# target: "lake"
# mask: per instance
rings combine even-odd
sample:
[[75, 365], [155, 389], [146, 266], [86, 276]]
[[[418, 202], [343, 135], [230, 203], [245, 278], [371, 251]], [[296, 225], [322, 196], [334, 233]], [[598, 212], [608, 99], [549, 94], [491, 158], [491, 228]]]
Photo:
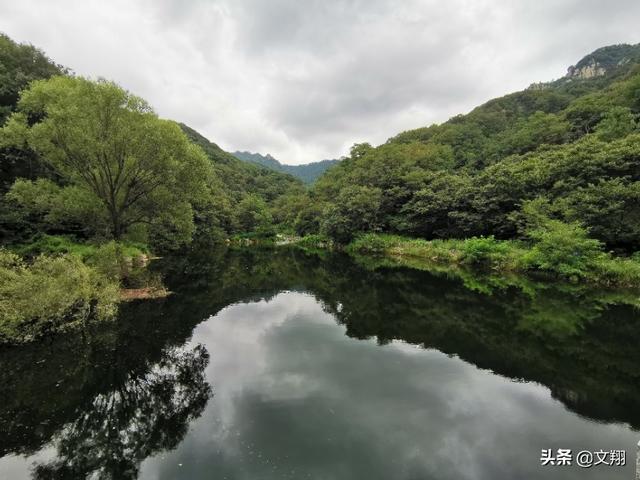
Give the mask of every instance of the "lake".
[[[338, 254], [313, 255], [292, 249], [215, 250], [157, 261], [152, 267], [162, 273], [174, 294], [165, 299], [125, 303], [117, 320], [67, 334], [39, 344], [0, 352], [0, 479], [108, 478], [121, 479], [489, 479], [630, 479], [634, 476], [636, 445], [640, 437], [640, 314], [633, 294], [590, 290], [583, 286], [486, 277], [465, 273], [429, 272]], [[625, 466], [599, 464], [588, 469], [575, 464], [580, 451], [598, 452], [607, 463], [626, 451]], [[542, 449], [571, 449], [572, 465], [541, 465]]]

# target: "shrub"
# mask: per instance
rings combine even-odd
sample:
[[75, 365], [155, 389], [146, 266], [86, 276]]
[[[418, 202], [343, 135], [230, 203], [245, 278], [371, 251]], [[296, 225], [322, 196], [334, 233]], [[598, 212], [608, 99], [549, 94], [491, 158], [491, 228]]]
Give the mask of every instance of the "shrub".
[[508, 242], [496, 240], [493, 235], [488, 237], [473, 237], [461, 242], [462, 260], [464, 263], [475, 264], [483, 264], [492, 263], [507, 255], [510, 249]]
[[640, 282], [640, 259], [628, 258], [613, 258], [607, 255], [604, 255], [593, 264], [594, 274], [600, 283], [611, 285], [616, 285], [630, 287], [637, 287]]
[[125, 256], [122, 247], [113, 240], [96, 248], [87, 258], [87, 264], [93, 267], [101, 274], [113, 280], [118, 281], [124, 278], [128, 275], [130, 268]]
[[87, 258], [86, 263], [98, 272], [113, 281], [120, 282], [124, 288], [160, 287], [162, 282], [159, 275], [146, 268], [146, 253], [142, 252], [143, 245], [136, 246], [111, 241], [96, 248], [96, 250]]
[[91, 319], [105, 319], [114, 315], [118, 301], [119, 287], [117, 282], [83, 263], [78, 256], [68, 255], [55, 257], [39, 256], [30, 264], [25, 263], [18, 255], [0, 249], [0, 343], [19, 343], [35, 339], [73, 324]]
[[130, 274], [132, 267], [140, 263], [142, 257], [149, 255], [149, 250], [147, 246], [141, 243], [131, 242], [117, 242], [113, 241], [100, 245], [89, 243], [79, 243], [73, 237], [63, 236], [53, 236], [44, 234], [34, 238], [30, 243], [11, 247], [12, 251], [23, 257], [34, 258], [40, 255], [55, 256], [70, 254], [77, 257], [89, 265], [96, 268], [98, 272], [114, 279], [124, 279]]
[[91, 255], [97, 248], [93, 245], [85, 243], [79, 243], [71, 238], [66, 236], [55, 236], [43, 234], [35, 237], [28, 244], [17, 245], [11, 248], [19, 255], [29, 257], [35, 257], [41, 254], [51, 255], [66, 254], [72, 254], [84, 259]]
[[325, 236], [317, 234], [310, 234], [312, 235], [307, 235], [295, 242], [296, 246], [300, 247], [304, 249], [319, 249], [332, 248], [333, 244], [332, 240]]
[[605, 256], [602, 250], [602, 243], [595, 239], [589, 238], [586, 229], [576, 222], [566, 223], [556, 220], [548, 220], [527, 233], [534, 243], [531, 249], [524, 257], [525, 265], [539, 269], [553, 272], [566, 277], [585, 277], [594, 268], [595, 264]]
[[360, 236], [350, 243], [348, 249], [355, 252], [378, 254], [382, 254], [386, 252], [391, 243], [387, 237], [379, 234], [365, 234]]

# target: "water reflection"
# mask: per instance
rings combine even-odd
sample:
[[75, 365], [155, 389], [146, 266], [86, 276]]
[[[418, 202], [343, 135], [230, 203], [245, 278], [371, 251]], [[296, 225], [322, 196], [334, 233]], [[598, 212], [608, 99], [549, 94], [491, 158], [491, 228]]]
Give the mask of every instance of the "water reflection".
[[[103, 324], [80, 337], [76, 334], [56, 339], [53, 343], [4, 352], [1, 363], [2, 403], [0, 410], [0, 454], [35, 455], [31, 477], [38, 479], [76, 479], [80, 478], [129, 479], [137, 478], [140, 462], [156, 452], [172, 449], [183, 439], [191, 422], [200, 416], [212, 394], [212, 389], [204, 374], [210, 356], [203, 345], [179, 346], [173, 342], [184, 343], [185, 337], [166, 336], [166, 332], [155, 328], [156, 338], [149, 338], [149, 331], [130, 335], [132, 324]], [[150, 327], [149, 323], [140, 318], [139, 328]], [[46, 460], [36, 454], [40, 451], [45, 452], [44, 457], [54, 457]]]
[[[339, 255], [313, 256], [293, 250], [253, 250], [196, 252], [157, 263], [175, 294], [166, 299], [124, 305], [119, 320], [76, 335], [63, 336], [50, 343], [0, 353], [0, 464], [0, 474], [8, 472], [17, 478], [206, 478], [211, 472], [231, 478], [305, 478], [291, 472], [319, 478], [509, 478], [516, 474], [538, 475], [536, 460], [540, 448], [563, 448], [568, 445], [548, 445], [549, 439], [582, 439], [585, 446], [598, 448], [598, 439], [614, 447], [634, 436], [631, 430], [617, 422], [640, 428], [640, 352], [636, 347], [640, 324], [634, 293], [594, 291], [579, 285], [552, 285], [526, 280], [480, 276], [464, 272], [428, 272]], [[477, 471], [460, 471], [459, 460], [446, 458], [444, 448], [456, 448]], [[503, 449], [510, 462], [530, 463], [507, 468], [492, 456], [492, 449]], [[570, 411], [558, 409], [546, 389]], [[540, 478], [578, 478], [574, 473]]]
[[550, 398], [548, 390], [539, 384], [514, 382], [443, 353], [393, 341], [380, 348], [373, 339], [360, 340], [345, 336], [345, 327], [336, 325], [334, 316], [323, 311], [313, 294], [289, 291], [263, 301], [232, 304], [195, 328], [193, 341], [205, 343], [213, 355], [206, 374], [215, 379], [216, 396], [179, 448], [164, 458], [149, 458], [140, 469], [142, 479], [171, 478], [290, 479], [309, 478], [364, 479], [510, 480], [519, 478], [619, 480], [630, 477], [629, 468], [583, 471], [577, 467], [552, 471], [540, 467], [538, 459], [541, 448], [597, 449], [632, 448], [637, 437], [622, 424], [602, 425], [568, 412], [561, 403]]
[[49, 462], [35, 464], [33, 478], [38, 479], [82, 478], [127, 479], [137, 478], [140, 462], [159, 451], [173, 449], [184, 437], [190, 422], [201, 415], [211, 394], [211, 389], [203, 373], [210, 357], [205, 348], [200, 345], [190, 350], [176, 348], [167, 350], [159, 361], [143, 376], [132, 376], [114, 390], [94, 397], [78, 414], [74, 421], [63, 426], [52, 440], [57, 451], [55, 459]]
[[469, 272], [427, 272], [409, 268], [396, 268], [382, 262], [365, 258], [355, 262], [343, 255], [312, 256], [295, 250], [259, 250], [253, 249], [227, 254], [216, 252], [199, 253], [164, 266], [173, 280], [172, 289], [182, 291], [190, 300], [192, 314], [203, 317], [234, 301], [274, 297], [278, 292], [292, 290], [311, 292], [338, 321], [346, 326], [348, 336], [360, 339], [375, 338], [380, 345], [395, 339], [445, 352], [509, 378], [543, 383], [570, 409], [596, 420], [625, 422], [640, 429], [640, 353], [636, 339], [640, 337], [639, 292], [595, 290], [579, 284], [552, 284], [528, 279], [477, 275]]

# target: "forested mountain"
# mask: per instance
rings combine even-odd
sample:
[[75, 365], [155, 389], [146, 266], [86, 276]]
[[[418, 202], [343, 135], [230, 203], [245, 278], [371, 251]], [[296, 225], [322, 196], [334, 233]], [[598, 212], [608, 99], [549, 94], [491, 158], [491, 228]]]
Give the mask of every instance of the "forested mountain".
[[350, 156], [320, 178], [306, 197], [292, 201], [285, 222], [300, 233], [322, 232], [341, 242], [347, 242], [358, 232], [391, 232], [426, 238], [464, 238], [481, 235], [494, 235], [501, 239], [524, 238], [544, 219], [586, 230], [609, 247], [632, 252], [640, 248], [640, 132], [638, 128], [640, 109], [640, 45], [616, 45], [597, 50], [570, 68], [566, 77], [553, 82], [533, 84], [530, 88], [492, 100], [464, 115], [455, 116], [446, 122], [400, 133], [378, 147], [362, 144], [353, 146]]
[[[104, 102], [121, 102], [117, 107], [131, 110], [140, 119], [131, 124], [130, 129], [139, 128], [154, 115], [146, 102], [106, 82], [93, 83], [72, 76], [67, 69], [53, 62], [41, 51], [30, 45], [16, 43], [4, 35], [0, 35], [0, 123], [8, 123], [1, 136], [0, 161], [0, 243], [23, 242], [43, 233], [70, 234], [85, 238], [111, 236], [106, 226], [111, 222], [102, 216], [114, 216], [119, 210], [112, 205], [113, 213], [99, 212], [101, 206], [120, 201], [115, 193], [109, 198], [93, 198], [94, 193], [102, 194], [99, 185], [85, 199], [67, 185], [76, 181], [76, 173], [71, 177], [61, 174], [63, 165], [54, 166], [50, 159], [28, 144], [25, 127], [29, 127], [29, 121], [22, 126], [22, 114], [32, 116], [34, 121], [46, 120], [49, 115], [46, 102], [60, 102], [59, 108], [71, 108], [72, 103], [86, 97], [80, 105], [72, 108], [84, 108], [86, 116], [96, 106], [90, 104], [87, 95], [104, 96]], [[179, 125], [190, 141], [202, 148], [210, 164], [200, 181], [206, 182], [206, 193], [188, 200], [188, 204], [164, 204], [165, 225], [161, 228], [153, 222], [146, 224], [145, 228], [163, 246], [170, 245], [178, 229], [188, 235], [221, 237], [238, 232], [253, 231], [269, 232], [273, 229], [269, 206], [281, 195], [302, 192], [303, 184], [291, 176], [240, 161], [185, 125]], [[52, 83], [39, 85], [40, 93], [30, 92], [34, 100], [22, 101], [22, 109], [9, 125], [8, 116], [20, 106], [19, 101], [33, 81], [52, 79]], [[147, 201], [147, 213], [162, 214], [150, 202], [145, 191], [130, 194]], [[70, 124], [64, 135], [73, 134], [79, 140], [83, 134], [91, 134]], [[82, 119], [87, 129], [94, 120], [97, 128], [110, 128], [108, 124], [100, 124], [100, 117]], [[176, 159], [178, 168], [192, 154], [183, 149]], [[177, 135], [172, 126], [162, 122], [157, 127], [171, 129], [169, 136]], [[66, 119], [62, 118], [49, 128], [60, 129]], [[107, 141], [118, 141], [115, 131]], [[184, 190], [182, 202], [191, 194]], [[176, 137], [172, 147], [183, 141]], [[100, 167], [95, 175], [103, 179]], [[139, 184], [131, 183], [132, 188], [140, 189]], [[150, 221], [139, 212], [138, 218]], [[178, 188], [177, 178], [171, 188]], [[166, 153], [155, 151], [159, 157]]]
[[269, 154], [265, 155], [267, 156], [258, 153], [254, 153], [246, 151], [236, 151], [231, 154], [239, 159], [243, 161], [252, 163], [257, 164], [270, 169], [280, 171], [284, 165], [279, 162], [279, 161]]
[[543, 271], [574, 280], [585, 279], [607, 285], [637, 286], [640, 273], [640, 46], [620, 45], [599, 49], [572, 66], [565, 77], [498, 98], [443, 123], [400, 133], [379, 146], [354, 144], [348, 157], [329, 168], [310, 186], [280, 170], [306, 169], [306, 181], [335, 160], [297, 167], [282, 165], [269, 156], [270, 168], [238, 159], [186, 125], [160, 118], [146, 101], [112, 82], [76, 77], [33, 46], [17, 44], [0, 35], [0, 247], [0, 341], [28, 341], [92, 311], [105, 318], [114, 313], [121, 287], [152, 289], [152, 279], [132, 276], [132, 258], [186, 248], [210, 247], [238, 234], [272, 239], [276, 233], [321, 234], [303, 241], [361, 251], [487, 265], [494, 271]]
[[299, 165], [291, 165], [283, 164], [269, 154], [265, 156], [258, 153], [254, 153], [243, 151], [237, 151], [232, 154], [239, 159], [244, 161], [249, 162], [263, 166], [272, 170], [278, 171], [289, 174], [301, 180], [306, 184], [310, 184], [314, 182], [329, 168], [337, 164], [340, 160], [335, 159], [331, 160], [325, 160]]
[[[299, 166], [282, 165], [272, 157], [239, 152], [232, 156], [184, 124], [179, 128], [208, 158], [206, 195], [190, 200], [180, 216], [192, 211], [196, 235], [226, 235], [241, 232], [269, 232], [293, 230], [300, 234], [322, 233], [344, 244], [360, 232], [389, 232], [425, 238], [464, 238], [488, 234], [500, 239], [527, 238], [533, 226], [545, 219], [584, 229], [594, 238], [617, 250], [631, 252], [640, 248], [640, 133], [637, 126], [640, 113], [640, 45], [617, 45], [598, 49], [569, 68], [566, 76], [555, 81], [532, 84], [528, 89], [500, 97], [446, 122], [402, 132], [376, 148], [368, 144], [355, 145], [346, 159]], [[21, 114], [38, 121], [41, 107], [24, 102], [12, 128], [5, 128], [0, 160], [3, 190], [14, 189], [0, 202], [0, 229], [5, 242], [25, 239], [37, 232], [74, 232], [85, 237], [97, 234], [80, 213], [97, 218], [91, 209], [75, 209], [79, 197], [69, 197], [64, 178], [33, 149], [10, 138], [31, 125]], [[6, 79], [0, 100], [5, 117], [18, 106], [18, 92], [32, 81], [58, 75], [74, 78], [32, 46], [16, 44], [4, 36], [0, 40], [0, 75]], [[30, 95], [46, 100], [73, 90], [108, 94], [109, 85], [95, 86], [78, 81], [61, 81]], [[151, 111], [142, 100], [116, 89], [110, 95], [121, 95], [145, 119]], [[275, 170], [295, 172], [308, 183], [326, 166], [332, 166], [308, 190], [294, 177]], [[187, 224], [174, 224], [173, 228], [187, 228]], [[25, 179], [15, 187], [16, 178]]]
[[278, 172], [272, 169], [239, 160], [236, 156], [225, 151], [193, 129], [183, 124], [179, 125], [191, 141], [201, 147], [212, 162], [224, 189], [234, 198], [242, 197], [245, 193], [259, 195], [269, 203], [281, 195], [295, 191], [302, 191], [301, 183], [290, 175]]

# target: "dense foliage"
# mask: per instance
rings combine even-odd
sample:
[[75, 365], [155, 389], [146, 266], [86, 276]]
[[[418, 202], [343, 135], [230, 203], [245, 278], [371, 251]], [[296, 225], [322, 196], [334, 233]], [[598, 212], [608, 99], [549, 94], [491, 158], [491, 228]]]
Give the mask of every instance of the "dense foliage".
[[[64, 68], [54, 63], [42, 52], [31, 45], [19, 44], [14, 42], [4, 34], [0, 34], [0, 127], [17, 107], [20, 91], [27, 87], [32, 80], [45, 79], [67, 72]], [[20, 226], [22, 218], [16, 214], [15, 209], [4, 200], [3, 195], [17, 178], [31, 179], [50, 176], [46, 168], [30, 150], [14, 148], [0, 147], [0, 238], [9, 241], [20, 236], [15, 234], [18, 230], [34, 232], [31, 228]]]
[[113, 83], [102, 81], [94, 82], [81, 78], [60, 76], [45, 80], [34, 81], [22, 94], [17, 111], [11, 116], [0, 134], [0, 140], [6, 145], [30, 148], [57, 174], [58, 183], [42, 179], [34, 181], [17, 180], [8, 196], [24, 207], [51, 216], [55, 210], [57, 220], [81, 223], [87, 233], [119, 239], [130, 230], [144, 228], [146, 238], [159, 234], [178, 243], [189, 241], [193, 231], [193, 207], [206, 193], [212, 169], [203, 152], [188, 141], [176, 123], [159, 119], [143, 100], [128, 93]]
[[[378, 147], [362, 144], [353, 146], [350, 156], [320, 178], [311, 191], [302, 197], [289, 199], [285, 215], [276, 216], [285, 227], [300, 234], [323, 233], [341, 243], [347, 243], [361, 232], [386, 232], [430, 239], [464, 238], [493, 236], [497, 239], [543, 240], [531, 227], [532, 214], [566, 235], [579, 239], [587, 235], [610, 249], [631, 253], [640, 249], [640, 131], [637, 124], [640, 111], [640, 66], [636, 63], [640, 47], [627, 45], [608, 48], [594, 53], [595, 62], [604, 55], [616, 59], [602, 65], [603, 74], [592, 78], [567, 77], [551, 83], [532, 85], [529, 89], [490, 101], [466, 115], [457, 116], [444, 123], [401, 133]], [[536, 214], [524, 210], [533, 202], [536, 206]]]
[[17, 44], [4, 34], [0, 33], [0, 124], [2, 124], [13, 110], [18, 100], [20, 91], [27, 87], [31, 81], [48, 78], [65, 73], [65, 68], [52, 62], [43, 52], [31, 45]]
[[196, 242], [214, 243], [234, 234], [248, 230], [273, 235], [271, 205], [282, 195], [302, 193], [302, 183], [290, 176], [241, 162], [186, 126], [159, 118], [145, 101], [107, 80], [92, 80], [72, 75], [31, 45], [20, 45], [0, 34], [0, 246], [4, 246], [0, 276], [0, 343], [26, 341], [90, 318], [105, 318], [104, 311], [112, 312], [119, 298], [118, 287], [155, 289], [160, 280], [130, 267], [141, 251], [167, 252]]
[[38, 256], [30, 265], [23, 262], [20, 257], [4, 250], [0, 250], [0, 344], [7, 343], [25, 342], [65, 328], [71, 324], [110, 317], [115, 313], [118, 296], [118, 285], [117, 280], [95, 268], [85, 265], [78, 256], [70, 255], [56, 257]]
[[[192, 244], [209, 245], [238, 234], [269, 236], [282, 232], [309, 236], [309, 245], [348, 244], [356, 239], [355, 249], [380, 253], [389, 250], [389, 238], [376, 234], [400, 234], [407, 249], [406, 237], [418, 237], [416, 251], [466, 263], [504, 269], [545, 271], [562, 276], [628, 285], [640, 278], [636, 251], [640, 249], [640, 46], [621, 45], [599, 49], [571, 68], [568, 77], [499, 98], [444, 123], [400, 133], [380, 146], [354, 144], [349, 156], [326, 171], [310, 188], [291, 175], [239, 160], [187, 126], [158, 118], [146, 102], [109, 81], [77, 78], [30, 45], [19, 45], [0, 35], [0, 222], [0, 244], [26, 257], [6, 259], [5, 278], [25, 283], [25, 290], [46, 294], [50, 287], [39, 273], [46, 267], [76, 279], [99, 275], [117, 284], [125, 280], [122, 251], [135, 244], [145, 251], [166, 252]], [[77, 319], [87, 301], [94, 310], [99, 293], [83, 292], [61, 312], [52, 307], [58, 318]], [[27, 301], [19, 291], [3, 287], [4, 303]], [[11, 322], [39, 322], [39, 314], [25, 305], [23, 318]], [[633, 258], [615, 260], [610, 250]]]
[[71, 76], [32, 46], [16, 44], [3, 35], [0, 39], [0, 74], [14, 79], [6, 84], [7, 94], [1, 97], [3, 111], [13, 112], [0, 132], [1, 195], [0, 206], [0, 244], [23, 243], [39, 233], [72, 234], [81, 239], [125, 238], [149, 243], [156, 251], [176, 248], [194, 240], [219, 241], [229, 235], [256, 227], [266, 231], [265, 224], [247, 223], [243, 220], [259, 211], [257, 217], [270, 219], [269, 206], [282, 195], [303, 192], [301, 182], [289, 176], [240, 161], [187, 126], [158, 118], [147, 103], [111, 82], [89, 80]]

